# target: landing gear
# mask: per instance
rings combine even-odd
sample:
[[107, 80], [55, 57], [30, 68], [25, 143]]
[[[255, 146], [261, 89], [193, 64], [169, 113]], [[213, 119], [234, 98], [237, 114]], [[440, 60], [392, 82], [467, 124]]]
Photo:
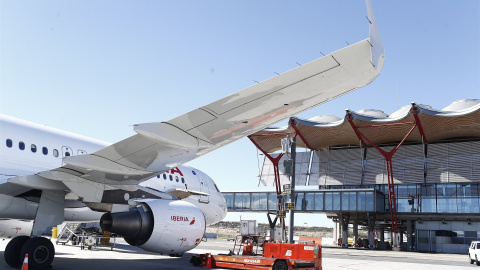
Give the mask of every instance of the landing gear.
[[21, 254], [22, 248], [24, 245], [30, 238], [29, 236], [18, 236], [14, 238], [7, 244], [7, 245], [4, 252], [4, 257], [5, 261], [10, 267], [15, 268], [19, 268], [23, 261], [23, 259], [20, 254]]
[[25, 254], [29, 253], [29, 266], [33, 269], [44, 269], [50, 266], [54, 258], [55, 250], [53, 245], [50, 240], [42, 237], [35, 237], [31, 238], [27, 236], [19, 236], [12, 239], [8, 244], [5, 249], [4, 256], [6, 262], [10, 267], [14, 268], [18, 268], [22, 265]]
[[49, 239], [41, 237], [35, 237], [29, 239], [24, 245], [21, 252], [21, 258], [25, 257], [25, 254], [29, 253], [29, 267], [32, 267], [34, 269], [44, 269], [50, 266], [53, 260], [55, 255], [55, 251], [54, 247], [52, 243]]

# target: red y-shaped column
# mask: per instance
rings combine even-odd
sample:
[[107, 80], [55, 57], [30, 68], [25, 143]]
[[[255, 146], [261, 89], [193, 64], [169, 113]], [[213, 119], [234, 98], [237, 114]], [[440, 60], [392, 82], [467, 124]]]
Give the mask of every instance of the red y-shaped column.
[[[347, 120], [350, 124], [357, 136], [363, 145], [366, 145], [365, 141], [372, 146], [384, 156], [386, 163], [386, 168], [388, 183], [388, 195], [390, 210], [391, 220], [392, 224], [393, 242], [393, 246], [394, 248], [398, 247], [399, 242], [398, 235], [398, 224], [394, 183], [393, 173], [392, 158], [395, 153], [417, 126], [422, 137], [422, 140], [425, 144], [426, 140], [417, 112], [416, 104], [412, 104], [411, 112], [415, 119], [415, 122], [409, 122], [388, 124], [384, 124], [365, 126], [356, 126], [353, 122], [352, 115], [348, 110], [346, 116]], [[404, 137], [402, 141], [394, 148], [388, 152], [382, 149], [377, 145], [370, 141], [367, 136], [362, 133], [359, 129], [364, 128], [369, 128], [389, 126], [395, 126], [398, 125], [413, 125], [409, 132]]]

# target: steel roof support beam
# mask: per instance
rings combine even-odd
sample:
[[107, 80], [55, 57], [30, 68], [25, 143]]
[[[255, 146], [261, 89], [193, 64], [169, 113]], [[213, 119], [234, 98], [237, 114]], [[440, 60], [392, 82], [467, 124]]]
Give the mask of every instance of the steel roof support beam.
[[309, 144], [303, 135], [300, 131], [296, 126], [297, 124], [296, 122], [292, 117], [289, 121], [290, 125], [295, 131], [295, 136], [297, 136], [298, 135], [304, 143], [307, 148], [313, 150], [313, 149]]
[[[280, 211], [284, 210], [284, 205], [278, 203], [282, 194], [280, 182], [279, 169], [279, 162], [284, 154], [282, 153], [281, 153], [276, 157], [275, 158], [268, 153], [264, 150], [261, 147], [252, 137], [253, 136], [248, 136], [248, 137], [257, 148], [258, 149], [271, 161], [274, 167], [274, 172], [275, 184], [277, 196], [277, 210]], [[280, 218], [280, 224], [282, 227], [282, 232], [286, 231], [285, 230], [285, 222], [284, 218]], [[282, 240], [284, 236], [284, 234], [283, 233], [282, 236]]]
[[[410, 135], [417, 126], [419, 130], [423, 140], [425, 138], [423, 130], [419, 124], [420, 123], [415, 107], [412, 107], [412, 113], [417, 121], [413, 122], [409, 122], [390, 124], [380, 124], [368, 126], [361, 126], [357, 127], [354, 123], [352, 114], [347, 110], [346, 118], [349, 123], [360, 141], [364, 146], [366, 141], [379, 152], [384, 156], [385, 160], [388, 184], [388, 194], [390, 210], [391, 219], [392, 223], [393, 241], [393, 247], [397, 248], [399, 243], [398, 234], [398, 223], [396, 205], [395, 189], [394, 184], [393, 171], [392, 158], [395, 153]], [[371, 128], [387, 126], [398, 125], [413, 125], [413, 126], [409, 131], [404, 137], [400, 143], [390, 151], [386, 151], [382, 149], [377, 145], [368, 139], [369, 138], [358, 129], [363, 128]]]

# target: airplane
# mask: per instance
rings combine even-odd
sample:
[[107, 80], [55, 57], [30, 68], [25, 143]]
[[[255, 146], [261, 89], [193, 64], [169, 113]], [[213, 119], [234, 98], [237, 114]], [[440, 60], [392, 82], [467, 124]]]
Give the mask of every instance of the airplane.
[[113, 144], [107, 144], [100, 141], [6, 116], [0, 117], [0, 173], [2, 178], [0, 184], [0, 218], [34, 220], [31, 236], [18, 236], [12, 239], [5, 248], [4, 256], [7, 265], [18, 268], [27, 252], [30, 267], [41, 269], [51, 266], [55, 253], [53, 242], [41, 236], [46, 229], [62, 223], [66, 220], [91, 220], [93, 212], [103, 229], [123, 236], [128, 243], [146, 250], [171, 255], [178, 255], [197, 246], [203, 237], [206, 225], [223, 219], [226, 213], [225, 201], [213, 181], [207, 175], [196, 169], [182, 165], [187, 162], [225, 145], [263, 129], [275, 123], [369, 84], [379, 75], [384, 63], [384, 49], [370, 2], [366, 0], [370, 37], [308, 63], [165, 122], [134, 124], [135, 135]]

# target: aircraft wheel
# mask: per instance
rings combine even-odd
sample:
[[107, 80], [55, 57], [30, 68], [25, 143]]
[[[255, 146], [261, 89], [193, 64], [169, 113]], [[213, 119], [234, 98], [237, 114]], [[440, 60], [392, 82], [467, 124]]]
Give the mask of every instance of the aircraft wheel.
[[55, 250], [52, 242], [48, 239], [41, 237], [37, 237], [29, 239], [24, 245], [21, 252], [22, 258], [28, 253], [29, 255], [29, 266], [33, 269], [42, 269], [46, 268], [50, 266], [54, 258], [55, 254]]
[[29, 236], [18, 236], [14, 238], [7, 244], [7, 245], [4, 252], [4, 257], [5, 261], [10, 267], [15, 268], [19, 268], [20, 266], [23, 262], [23, 257], [20, 256], [22, 248], [24, 245], [30, 238]]

